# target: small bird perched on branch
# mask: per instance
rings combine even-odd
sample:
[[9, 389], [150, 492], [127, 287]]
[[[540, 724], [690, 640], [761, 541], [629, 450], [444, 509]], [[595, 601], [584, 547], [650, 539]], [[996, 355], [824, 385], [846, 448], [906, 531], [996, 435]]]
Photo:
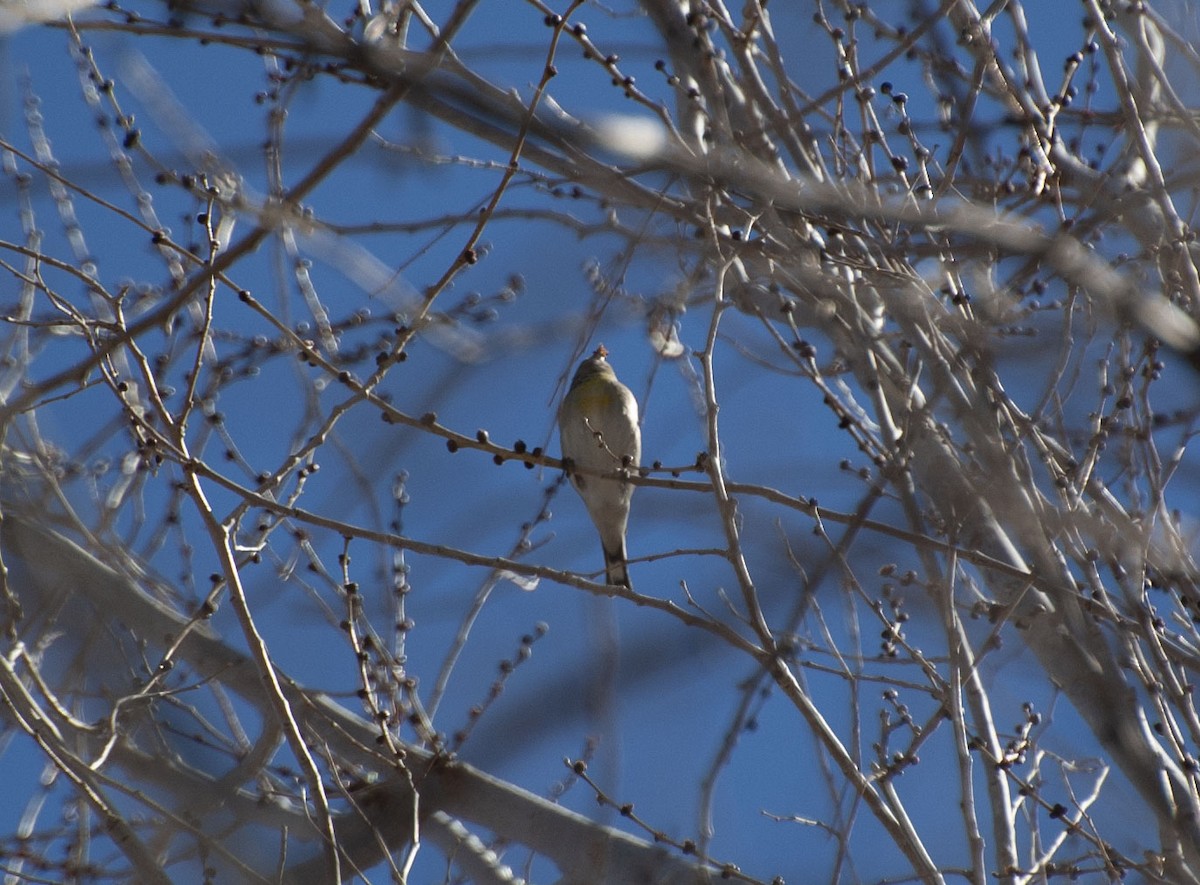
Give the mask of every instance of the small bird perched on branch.
[[607, 360], [607, 350], [602, 344], [591, 356], [580, 364], [560, 408], [558, 419], [563, 456], [573, 485], [583, 500], [600, 536], [605, 560], [606, 583], [632, 589], [627, 569], [626, 530], [633, 488], [626, 479], [609, 476], [619, 471], [637, 470], [641, 451], [638, 404], [630, 390], [619, 381]]

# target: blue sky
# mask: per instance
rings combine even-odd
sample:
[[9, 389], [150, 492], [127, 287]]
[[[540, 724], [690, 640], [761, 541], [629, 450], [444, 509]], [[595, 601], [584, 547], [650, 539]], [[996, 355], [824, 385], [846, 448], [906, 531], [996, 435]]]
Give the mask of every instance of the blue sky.
[[[550, 627], [462, 751], [465, 759], [540, 794], [567, 775], [561, 759], [578, 756], [589, 734], [601, 736], [597, 777], [653, 824], [680, 838], [696, 836], [697, 786], [717, 751], [751, 666], [727, 647], [666, 617], [544, 582], [532, 593], [502, 580], [494, 590], [456, 667], [436, 724], [451, 733], [486, 695], [498, 666], [538, 622]], [[646, 242], [629, 258], [611, 233], [584, 237], [545, 217], [502, 217], [487, 227], [483, 255], [437, 302], [449, 318], [440, 332], [419, 338], [379, 391], [409, 415], [436, 411], [440, 423], [466, 434], [485, 428], [494, 441], [558, 449], [553, 414], [576, 355], [604, 342], [615, 367], [643, 404], [643, 461], [685, 466], [707, 445], [688, 360], [660, 361], [647, 343], [647, 316], [684, 282], [691, 250]], [[302, 497], [302, 507], [383, 530], [396, 515], [390, 496], [396, 474], [407, 474], [403, 532], [416, 539], [503, 556], [535, 517], [557, 474], [493, 462], [479, 451], [448, 452], [441, 439], [382, 422], [376, 409], [359, 405], [340, 423]], [[756, 322], [736, 314], [726, 320], [716, 369], [729, 477], [852, 510], [868, 488], [837, 463], [865, 463], [815, 388], [760, 364], [786, 365]], [[833, 842], [817, 828], [769, 820], [762, 812], [820, 819], [830, 808], [811, 735], [793, 708], [774, 695], [763, 700], [755, 730], [742, 735], [717, 791], [715, 857], [733, 860], [755, 877], [822, 882], [832, 868]], [[243, 49], [84, 30], [85, 38], [125, 106], [137, 114], [148, 151], [181, 169], [194, 138], [163, 123], [125, 81], [135, 53], [256, 192], [269, 184], [259, 146], [268, 135], [260, 93], [272, 88], [262, 59]], [[507, 154], [399, 106], [372, 140], [307, 201], [323, 224], [392, 224], [474, 211], [494, 190]], [[36, 94], [62, 171], [101, 197], [130, 209], [130, 195], [114, 178], [61, 29], [29, 27], [0, 43], [0, 134], [26, 150], [23, 90]], [[409, 297], [434, 281], [465, 242], [462, 224], [443, 230], [354, 233], [333, 254], [301, 236], [298, 247], [325, 308], [338, 320], [362, 309], [380, 321], [345, 333], [343, 346], [390, 332], [389, 314], [411, 308]], [[246, 570], [247, 590], [277, 663], [296, 680], [355, 700], [354, 658], [320, 610], [335, 601], [318, 579], [306, 593], [298, 550], [281, 537], [263, 566]], [[240, 456], [255, 470], [273, 470], [306, 434], [305, 408], [327, 409], [344, 395], [335, 383], [307, 402], [316, 371], [281, 358], [222, 391], [217, 405]], [[444, 560], [410, 553], [408, 668], [428, 688], [486, 573]], [[531, 5], [482, 3], [455, 46], [464, 62], [528, 96], [542, 69], [548, 31]], [[318, 75], [288, 102], [285, 178], [292, 183], [366, 112], [377, 93]], [[804, 563], [822, 561], [826, 550], [800, 515], [746, 500], [742, 528], [767, 608], [781, 615], [794, 603], [803, 581], [782, 553], [785, 540]], [[635, 495], [629, 546], [633, 558], [721, 545], [720, 526], [707, 497], [644, 488]], [[990, 660], [988, 676], [1000, 720], [1016, 725], [1024, 700], [1054, 712], [1047, 747], [1076, 759], [1098, 752], [1065, 703], [1031, 681], [1036, 666], [1016, 642]], [[900, 781], [923, 835], [948, 867], [967, 864], [951, 755], [930, 745], [924, 763]], [[75, 199], [85, 237], [106, 285], [167, 282], [144, 232], [83, 199]], [[644, 21], [621, 5], [585, 6], [578, 16], [598, 46], [613, 48], [649, 96], [670, 101], [652, 34]], [[552, 518], [534, 528], [528, 562], [585, 572], [600, 569], [600, 549], [580, 500], [564, 488], [551, 501]], [[717, 557], [667, 556], [632, 566], [635, 586], [656, 596], [681, 599], [681, 581], [712, 610], [735, 585], [730, 567]], [[831, 81], [832, 51], [805, 4], [774, 4], [774, 22], [797, 83], [818, 93]], [[236, 283], [292, 323], [309, 322], [285, 248], [271, 239], [235, 268]], [[589, 118], [612, 113], [645, 114], [577, 58], [578, 47], [567, 43], [550, 94], [567, 110]], [[76, 453], [112, 415], [112, 400], [100, 388], [42, 410], [41, 431]], [[1029, 3], [1046, 68], [1077, 47], [1079, 9]], [[0, 758], [17, 787], [0, 798], [0, 833], [12, 830], [33, 787], [39, 755], [18, 738]], [[555, 210], [586, 222], [600, 217], [594, 201], [546, 196], [547, 184], [521, 173], [500, 209]], [[860, 810], [853, 865], [864, 882], [905, 874], [906, 868]], [[875, 654], [878, 628], [849, 618], [840, 581], [828, 576], [818, 596], [832, 635]], [[195, 240], [197, 205], [175, 187], [153, 185], [153, 171], [142, 164], [137, 172], [178, 242]], [[82, 507], [114, 485], [128, 438], [115, 432], [83, 456], [97, 477], [72, 489]], [[272, 330], [223, 291], [216, 310], [221, 356]], [[204, 591], [214, 558], [198, 543], [192, 562], [180, 562], [177, 539], [146, 555], [165, 578]], [[387, 552], [353, 546], [368, 608], [385, 625], [390, 611]], [[606, 676], [620, 701], [609, 715], [588, 708], [597, 669], [605, 666], [595, 639], [611, 618], [619, 626], [620, 668]], [[145, 552], [167, 506], [163, 483], [144, 491], [145, 521], [127, 507], [114, 533]], [[811, 690], [845, 740], [851, 735], [845, 682], [812, 670]], [[367, 257], [397, 274], [391, 295], [365, 292], [339, 264]], [[711, 315], [702, 290], [676, 321], [685, 348], [702, 349]], [[911, 95], [914, 119], [933, 115], [917, 66], [899, 62], [883, 77]], [[589, 266], [621, 293], [588, 335]], [[65, 254], [63, 229], [39, 179], [34, 200], [50, 253]], [[1036, 397], [1045, 366], [1016, 344], [1012, 372]], [[916, 567], [912, 551], [882, 538], [870, 538], [868, 560]], [[20, 239], [14, 189], [0, 181], [0, 239]], [[912, 636], [937, 644], [933, 613], [914, 592]], [[1095, 814], [1119, 817], [1130, 788], [1115, 776]], [[65, 341], [35, 367], [49, 373], [80, 351]], [[335, 563], [341, 539], [319, 534], [313, 542], [327, 567]], [[562, 801], [586, 813], [596, 810], [589, 792], [577, 784]], [[199, 449], [219, 462], [223, 442], [196, 430]], [[213, 623], [237, 645], [238, 629], [226, 606]], [[442, 159], [425, 165], [393, 145], [427, 148]], [[515, 300], [493, 300], [514, 274], [524, 282]], [[655, 236], [690, 235], [654, 218], [646, 227]], [[858, 699], [868, 709], [881, 703], [869, 682]], [[909, 4], [875, 4], [880, 16], [900, 15]], [[863, 28], [863, 55], [882, 51]], [[492, 314], [472, 316], [471, 291]], [[1178, 394], [1186, 402], [1196, 384], [1181, 378]], [[234, 500], [213, 490], [218, 513]], [[871, 515], [897, 518], [886, 501]]]

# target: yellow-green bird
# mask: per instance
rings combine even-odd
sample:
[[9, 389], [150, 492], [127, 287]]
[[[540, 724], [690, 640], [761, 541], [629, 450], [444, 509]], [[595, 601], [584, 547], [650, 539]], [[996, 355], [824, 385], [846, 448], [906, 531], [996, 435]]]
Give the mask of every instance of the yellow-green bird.
[[641, 451], [638, 404], [630, 390], [620, 382], [606, 359], [607, 351], [602, 344], [591, 356], [580, 364], [560, 408], [558, 418], [563, 457], [569, 464], [571, 482], [584, 502], [600, 536], [605, 560], [606, 583], [632, 588], [627, 569], [626, 530], [633, 488], [629, 481], [609, 475], [622, 470], [637, 470]]

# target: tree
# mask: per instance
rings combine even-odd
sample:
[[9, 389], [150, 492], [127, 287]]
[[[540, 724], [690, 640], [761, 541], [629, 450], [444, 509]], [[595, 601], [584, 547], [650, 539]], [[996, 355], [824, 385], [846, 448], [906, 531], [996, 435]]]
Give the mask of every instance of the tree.
[[[1197, 571], [1190, 544], [1200, 283], [1188, 208], [1194, 186], [1196, 52], [1170, 7], [1086, 0], [1067, 12], [1019, 4], [760, 3], [476, 4], [361, 3], [344, 10], [291, 1], [146, 3], [17, 32], [34, 65], [22, 84], [24, 136], [3, 135], [9, 221], [3, 241], [3, 659], [0, 676], [11, 827], [0, 848], [12, 878], [250, 881], [428, 880], [606, 882], [787, 881], [1200, 881]], [[602, 338], [642, 404], [644, 441], [630, 536], [632, 588], [608, 586], [584, 507], [565, 488], [550, 427], [572, 366]], [[75, 62], [73, 96], [54, 47]]]

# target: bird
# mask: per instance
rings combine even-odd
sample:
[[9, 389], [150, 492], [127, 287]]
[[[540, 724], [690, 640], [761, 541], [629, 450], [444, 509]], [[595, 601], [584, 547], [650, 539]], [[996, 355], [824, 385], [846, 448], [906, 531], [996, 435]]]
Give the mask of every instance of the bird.
[[606, 584], [632, 589], [627, 567], [626, 530], [634, 486], [625, 479], [611, 475], [637, 469], [641, 453], [638, 402], [629, 389], [619, 381], [607, 358], [608, 350], [601, 344], [578, 368], [559, 410], [558, 421], [563, 457], [572, 484], [582, 499], [599, 534], [604, 555]]

